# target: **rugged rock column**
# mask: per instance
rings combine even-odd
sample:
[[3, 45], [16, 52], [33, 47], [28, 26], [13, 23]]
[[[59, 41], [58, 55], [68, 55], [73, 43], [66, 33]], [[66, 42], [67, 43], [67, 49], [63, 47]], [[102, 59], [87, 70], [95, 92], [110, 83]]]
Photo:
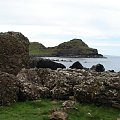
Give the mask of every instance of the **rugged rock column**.
[[29, 42], [28, 38], [21, 34], [22, 33], [16, 32], [6, 32], [4, 33], [0, 33], [0, 70], [6, 72], [13, 74], [17, 75], [16, 74], [21, 70], [21, 68], [26, 66], [28, 62], [29, 56]]

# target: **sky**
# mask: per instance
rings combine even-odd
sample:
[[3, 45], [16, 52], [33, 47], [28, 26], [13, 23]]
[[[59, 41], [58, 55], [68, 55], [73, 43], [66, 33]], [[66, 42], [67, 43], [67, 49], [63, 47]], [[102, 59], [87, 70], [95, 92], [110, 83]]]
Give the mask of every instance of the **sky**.
[[43, 44], [47, 47], [50, 47], [55, 46], [63, 42], [65, 42], [75, 38], [81, 39], [90, 47], [92, 47], [98, 49], [99, 53], [105, 55], [115, 55], [120, 56], [120, 0], [0, 0], [0, 32], [14, 31], [23, 33], [31, 42], [35, 42], [33, 41], [39, 42]]

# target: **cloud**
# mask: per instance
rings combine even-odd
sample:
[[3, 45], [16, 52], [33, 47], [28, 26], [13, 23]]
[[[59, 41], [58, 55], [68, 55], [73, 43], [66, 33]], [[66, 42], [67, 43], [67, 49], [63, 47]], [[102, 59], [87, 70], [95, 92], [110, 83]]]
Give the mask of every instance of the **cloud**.
[[[120, 1], [118, 0], [9, 0], [11, 1], [5, 0], [1, 0], [0, 7], [1, 8], [0, 13], [1, 18], [0, 21], [0, 31], [6, 31], [10, 30], [15, 31], [19, 31], [26, 35], [30, 40], [31, 41], [38, 41], [42, 43], [47, 46], [52, 46], [57, 45], [62, 42], [67, 41], [73, 38], [81, 38], [91, 46], [99, 47], [110, 46], [120, 46], [119, 42], [114, 42], [116, 41], [120, 41], [120, 9], [119, 4], [120, 6]], [[51, 41], [49, 43], [49, 45], [47, 41]]]

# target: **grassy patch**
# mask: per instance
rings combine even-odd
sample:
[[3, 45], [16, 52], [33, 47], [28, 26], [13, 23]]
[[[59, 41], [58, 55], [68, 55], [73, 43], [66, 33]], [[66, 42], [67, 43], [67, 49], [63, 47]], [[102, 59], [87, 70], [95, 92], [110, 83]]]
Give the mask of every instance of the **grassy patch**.
[[67, 42], [62, 43], [55, 47], [51, 47], [47, 48], [43, 45], [40, 43], [35, 42], [31, 42], [29, 46], [29, 54], [32, 55], [48, 56], [69, 56], [73, 55], [71, 56], [82, 55], [97, 54], [97, 51], [95, 49], [89, 48], [90, 47], [81, 40], [79, 39], [74, 39], [72, 40], [71, 40]]
[[75, 106], [79, 109], [76, 111], [75, 109], [74, 111], [72, 110], [69, 111], [70, 115], [69, 120], [74, 120], [72, 119], [77, 120], [117, 120], [117, 118], [120, 118], [120, 110], [109, 107], [102, 106], [98, 107], [94, 105], [88, 104], [78, 104]]
[[[59, 101], [52, 101], [48, 100], [44, 99], [46, 100], [29, 101], [25, 102], [19, 102], [8, 107], [0, 107], [0, 120], [49, 120], [48, 116], [49, 114], [50, 109], [59, 107], [61, 106], [61, 102]], [[98, 107], [94, 105], [82, 104], [76, 104], [76, 108], [77, 106], [78, 110], [69, 110], [68, 112], [69, 116], [69, 120], [117, 120], [117, 118], [120, 118], [120, 110], [111, 108], [109, 107], [103, 107], [105, 106]]]

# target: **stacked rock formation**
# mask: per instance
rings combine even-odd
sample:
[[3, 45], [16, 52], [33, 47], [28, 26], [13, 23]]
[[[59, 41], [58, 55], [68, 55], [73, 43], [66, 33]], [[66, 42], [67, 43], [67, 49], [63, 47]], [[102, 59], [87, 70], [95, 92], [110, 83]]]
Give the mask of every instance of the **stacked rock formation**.
[[63, 99], [61, 100], [69, 99], [70, 96], [73, 96], [80, 102], [94, 103], [98, 105], [102, 104], [111, 105], [111, 106], [116, 105], [120, 105], [120, 77], [119, 73], [111, 72], [101, 72], [87, 71], [78, 69], [69, 69], [65, 70], [61, 69], [57, 70], [43, 69], [39, 69], [35, 68], [37, 69], [25, 69], [20, 72], [17, 76], [18, 80], [22, 83], [20, 83], [21, 94], [24, 95], [24, 98], [31, 99], [38, 99], [42, 97], [49, 97], [55, 99]]
[[28, 62], [29, 54], [29, 42], [28, 38], [21, 34], [22, 33], [16, 32], [7, 32], [5, 33], [0, 33], [0, 70], [6, 72], [13, 74], [17, 75], [16, 74], [21, 70], [21, 68], [26, 66]]

